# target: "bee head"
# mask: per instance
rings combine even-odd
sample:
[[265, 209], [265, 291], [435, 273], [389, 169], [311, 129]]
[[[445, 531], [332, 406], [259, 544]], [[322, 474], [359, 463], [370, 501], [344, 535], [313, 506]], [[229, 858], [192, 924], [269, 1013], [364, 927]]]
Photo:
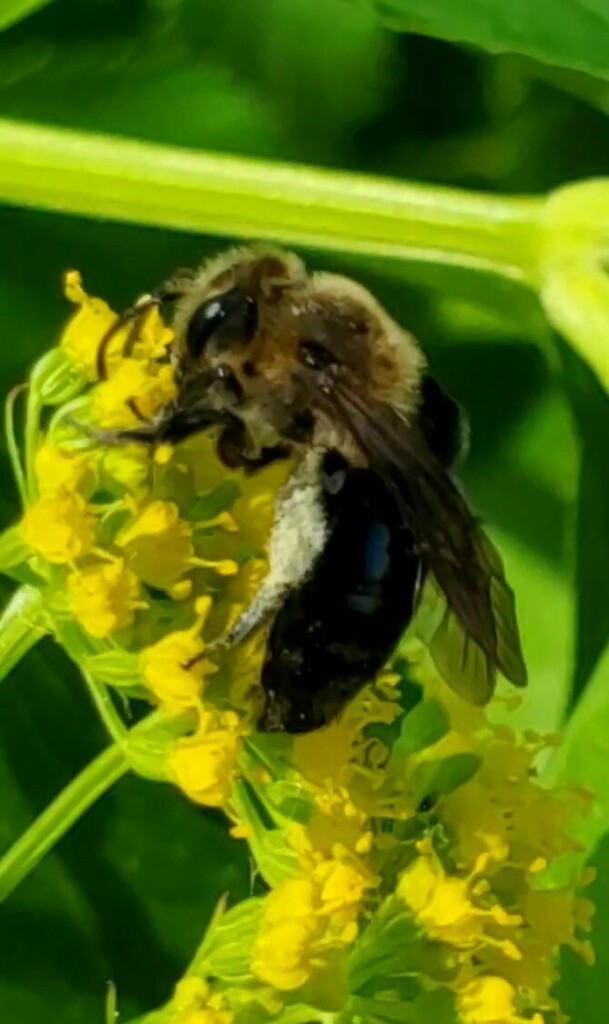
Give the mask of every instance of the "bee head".
[[[234, 250], [209, 264], [195, 277], [177, 306], [175, 319], [176, 341], [174, 355], [180, 407], [205, 407], [219, 416], [228, 415], [242, 420], [255, 445], [310, 441], [338, 382], [346, 378], [357, 383], [360, 392], [404, 389], [403, 360], [404, 349], [390, 337], [390, 328], [407, 338], [364, 289], [348, 280], [331, 275], [308, 275], [301, 261], [293, 254], [273, 251]], [[406, 379], [414, 389], [417, 383], [418, 359], [411, 356]]]

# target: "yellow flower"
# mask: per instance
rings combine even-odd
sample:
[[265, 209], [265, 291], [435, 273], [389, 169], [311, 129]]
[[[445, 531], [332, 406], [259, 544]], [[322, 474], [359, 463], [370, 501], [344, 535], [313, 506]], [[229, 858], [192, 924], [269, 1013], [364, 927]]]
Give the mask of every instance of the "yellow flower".
[[96, 565], [73, 571], [69, 576], [67, 583], [71, 609], [74, 616], [93, 637], [102, 638], [117, 630], [125, 628], [133, 621], [134, 613], [137, 608], [146, 607], [140, 599], [140, 583], [135, 574], [126, 568], [123, 560], [118, 559], [110, 563]]
[[333, 786], [329, 781], [324, 788], [315, 793], [314, 799], [315, 807], [307, 825], [293, 824], [289, 830], [289, 837], [303, 867], [314, 867], [316, 862], [331, 857], [337, 845], [358, 855], [367, 854], [372, 846], [373, 837], [369, 825], [369, 821], [364, 811], [355, 804], [347, 787]]
[[318, 952], [317, 943], [321, 930], [319, 922], [314, 919], [303, 919], [294, 918], [279, 922], [261, 934], [256, 942], [252, 970], [259, 979], [280, 991], [290, 991], [301, 987], [308, 979], [313, 969]]
[[372, 883], [371, 879], [357, 864], [342, 862], [336, 858], [321, 863], [315, 870], [314, 877], [321, 885], [320, 896], [324, 912], [333, 917], [343, 911], [357, 912], [365, 891]]
[[339, 717], [322, 730], [318, 730], [295, 737], [294, 758], [296, 766], [306, 779], [321, 788], [329, 784], [346, 785], [354, 773], [354, 763], [361, 740], [362, 729], [369, 723], [390, 723], [400, 714], [400, 708], [394, 699], [379, 699], [368, 685], [349, 703]]
[[96, 482], [96, 476], [95, 467], [87, 457], [81, 454], [67, 451], [49, 443], [45, 443], [37, 450], [34, 466], [38, 488], [42, 497], [55, 496], [61, 491], [79, 491], [87, 496], [91, 494]]
[[194, 554], [192, 539], [192, 530], [189, 524], [180, 518], [178, 508], [174, 503], [155, 500], [143, 506], [131, 522], [120, 531], [115, 539], [116, 544], [122, 548], [133, 571], [148, 584], [168, 590], [191, 566]]
[[241, 730], [238, 716], [232, 711], [221, 713], [202, 711], [197, 732], [192, 736], [179, 740], [171, 753], [169, 761], [170, 772], [178, 785], [194, 802], [209, 806], [222, 806], [229, 798], [236, 772], [241, 739]]
[[[70, 271], [65, 275], [64, 290], [66, 298], [80, 308], [70, 320], [63, 333], [60, 344], [76, 367], [80, 369], [89, 380], [96, 380], [99, 347], [103, 338], [117, 323], [118, 317], [102, 299], [90, 297], [83, 288], [81, 275], [76, 271]], [[121, 363], [126, 341], [130, 339], [133, 357], [146, 361], [164, 355], [173, 338], [173, 330], [163, 322], [158, 307], [154, 307], [136, 321], [131, 319], [116, 330], [112, 336], [104, 354], [104, 364], [110, 377]], [[137, 333], [132, 337], [134, 328]]]
[[142, 445], [128, 445], [110, 448], [103, 454], [102, 466], [104, 475], [110, 477], [110, 485], [114, 491], [113, 484], [117, 484], [130, 495], [135, 495], [143, 498], [148, 491], [151, 465], [149, 454]]
[[[102, 428], [117, 429], [138, 426], [141, 416], [145, 419], [152, 418], [159, 409], [176, 397], [177, 390], [174, 378], [173, 368], [169, 365], [144, 364], [133, 358], [123, 358], [115, 371], [109, 379], [100, 383], [95, 390], [94, 399], [97, 420]], [[139, 415], [129, 406], [134, 402]]]
[[266, 899], [262, 926], [255, 944], [251, 970], [259, 978], [281, 991], [290, 991], [303, 985], [312, 975], [321, 973], [327, 965], [328, 955], [352, 943], [357, 936], [357, 920], [364, 891], [373, 883], [372, 877], [357, 865], [330, 859], [319, 864], [312, 874], [284, 880]]
[[478, 906], [472, 901], [476, 893], [475, 876], [482, 874], [488, 859], [481, 857], [472, 875], [462, 878], [447, 875], [429, 839], [418, 843], [419, 855], [401, 875], [396, 889], [397, 895], [407, 903], [416, 919], [430, 937], [464, 949], [472, 948], [482, 943], [499, 946], [506, 955], [519, 959], [521, 955], [511, 940], [491, 937], [485, 930], [488, 923], [503, 926], [517, 926], [523, 921], [520, 915], [509, 915], [498, 903], [487, 900], [489, 906]]
[[514, 1007], [516, 993], [514, 989], [505, 979], [495, 976], [484, 976], [468, 983], [459, 994], [459, 1008], [461, 1021], [465, 1024], [544, 1024], [544, 1019], [538, 1012], [532, 1017], [525, 1018], [516, 1014]]
[[164, 356], [173, 339], [174, 334], [172, 328], [164, 323], [158, 306], [153, 306], [144, 316], [139, 318], [138, 332], [133, 345], [133, 355], [138, 359], [142, 360], [157, 359]]
[[199, 704], [205, 676], [212, 666], [202, 655], [206, 648], [196, 629], [169, 632], [156, 643], [143, 649], [140, 653], [140, 667], [145, 682], [160, 702], [172, 713], [179, 713]]
[[308, 979], [319, 956], [319, 943], [324, 931], [324, 922], [317, 912], [318, 889], [312, 878], [287, 879], [266, 897], [263, 924], [255, 944], [251, 970], [261, 980], [281, 991], [290, 991], [303, 985]]
[[173, 1024], [232, 1024], [234, 1016], [220, 993], [212, 994], [209, 985], [200, 978], [193, 976], [185, 976], [176, 986], [172, 1007], [173, 1013], [170, 1019]]
[[315, 916], [317, 911], [317, 888], [312, 877], [302, 876], [300, 877], [287, 879], [272, 892], [268, 896], [265, 903], [265, 920], [270, 925], [278, 924], [288, 916], [297, 919], [308, 919]]
[[[67, 299], [80, 307], [68, 323], [59, 342], [73, 363], [90, 380], [97, 379], [97, 361], [99, 346], [104, 335], [116, 322], [118, 317], [102, 299], [89, 297], [83, 288], [80, 274], [76, 271], [71, 271], [66, 274], [64, 291]], [[115, 361], [119, 357], [125, 342], [127, 328], [123, 328], [113, 339], [107, 357]]]
[[74, 493], [63, 491], [54, 496], [42, 498], [27, 508], [22, 524], [23, 537], [26, 543], [50, 562], [57, 564], [69, 564], [88, 552], [94, 545], [94, 523], [83, 498]]
[[[485, 969], [502, 975], [520, 991], [535, 992], [538, 1005], [559, 1007], [548, 994], [559, 977], [556, 950], [562, 947], [570, 947], [589, 964], [594, 964], [594, 951], [589, 941], [580, 937], [578, 933], [590, 931], [594, 909], [590, 901], [576, 895], [568, 888], [556, 890], [546, 889], [528, 889], [525, 878], [520, 877], [522, 916], [527, 925], [520, 930], [518, 943], [523, 957], [518, 961], [506, 961], [499, 950], [487, 949], [481, 957]], [[513, 868], [507, 877], [512, 894], [516, 888]]]

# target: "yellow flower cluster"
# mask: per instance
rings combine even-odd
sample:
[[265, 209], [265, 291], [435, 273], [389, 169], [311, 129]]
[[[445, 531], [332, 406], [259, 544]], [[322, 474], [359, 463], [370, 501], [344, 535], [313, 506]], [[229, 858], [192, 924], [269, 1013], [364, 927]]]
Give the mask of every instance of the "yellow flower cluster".
[[231, 1024], [234, 1020], [234, 1015], [221, 995], [212, 993], [208, 984], [195, 976], [186, 976], [177, 984], [171, 1008], [171, 1024]]
[[519, 960], [522, 954], [510, 939], [493, 937], [492, 926], [502, 935], [506, 928], [521, 925], [523, 921], [521, 915], [508, 913], [489, 891], [485, 873], [490, 857], [486, 854], [479, 857], [472, 874], [465, 877], [447, 875], [430, 839], [426, 838], [417, 843], [417, 856], [399, 878], [396, 890], [397, 895], [406, 902], [416, 920], [430, 937], [464, 950], [478, 949], [485, 944], [497, 947], [509, 958]]
[[526, 1018], [516, 1013], [514, 1007], [516, 995], [514, 988], [503, 978], [490, 975], [485, 975], [466, 984], [459, 994], [458, 1006], [462, 1024], [543, 1024], [543, 1017], [538, 1013]]
[[[547, 792], [536, 780], [535, 759], [555, 738], [532, 735], [520, 740], [510, 728], [491, 725], [483, 711], [466, 706], [440, 682], [427, 661], [418, 674], [423, 696], [418, 708], [443, 709], [445, 733], [396, 763], [389, 732], [397, 713], [395, 678], [388, 676], [360, 695], [333, 726], [295, 741], [295, 756], [312, 809], [307, 824], [290, 823], [285, 832], [304, 873], [279, 884], [267, 899], [252, 964], [253, 974], [283, 992], [314, 983], [317, 975], [336, 969], [336, 955], [343, 942], [358, 951], [357, 933], [365, 944], [379, 914], [399, 943], [401, 920], [429, 947], [418, 968], [424, 974], [427, 955], [429, 982], [452, 991], [463, 1024], [549, 1024], [559, 1010], [551, 991], [556, 978], [556, 953], [567, 944], [590, 961], [593, 950], [580, 934], [590, 929], [592, 905], [568, 888], [552, 889], [539, 884], [545, 869], [558, 857], [576, 848], [565, 832], [570, 817], [587, 809], [584, 794]], [[413, 795], [418, 778], [443, 779], [449, 769], [459, 772], [468, 764], [468, 775], [446, 784], [419, 809]], [[330, 909], [334, 885], [337, 911], [346, 917], [346, 931], [341, 931]], [[378, 972], [385, 976], [381, 941], [370, 953], [378, 958]], [[369, 1012], [384, 1020], [381, 1000], [375, 1010], [366, 1002]], [[395, 949], [387, 950], [388, 962], [395, 966]], [[392, 991], [392, 977], [385, 977], [387, 992]], [[389, 729], [385, 744], [381, 727]]]
[[315, 972], [327, 970], [330, 957], [355, 940], [358, 930], [357, 921], [365, 891], [373, 881], [353, 863], [343, 862], [337, 859], [321, 861], [309, 874], [284, 881], [266, 899], [262, 927], [254, 949], [252, 968], [255, 975], [279, 991], [287, 991], [302, 987]]
[[[249, 502], [260, 498], [235, 485], [230, 497], [247, 522], [242, 533], [236, 517], [213, 498], [225, 475], [211, 457], [210, 439], [202, 438], [182, 446], [178, 454], [165, 444], [152, 452], [138, 445], [108, 449], [96, 443], [89, 427], [124, 428], [151, 416], [175, 394], [172, 365], [165, 360], [173, 336], [155, 308], [124, 325], [104, 301], [87, 296], [76, 272], [66, 277], [66, 295], [78, 308], [60, 339], [60, 348], [83, 377], [83, 391], [72, 416], [58, 416], [41, 435], [34, 455], [30, 494], [20, 531], [38, 572], [54, 596], [52, 602], [56, 615], [73, 619], [83, 631], [90, 652], [137, 652], [139, 668], [132, 681], [133, 687], [144, 685], [152, 698], [170, 715], [187, 715], [191, 733], [178, 740], [168, 756], [167, 773], [196, 802], [219, 807], [229, 799], [244, 731], [243, 715], [205, 699], [206, 683], [219, 669], [207, 655], [203, 633], [210, 615], [217, 633], [242, 604], [255, 559], [239, 557], [240, 548], [263, 550], [264, 530], [270, 516], [262, 516], [259, 528], [249, 515]], [[247, 561], [242, 574], [238, 577], [239, 561]]]
[[208, 967], [183, 979], [159, 1020], [174, 1024], [265, 1024], [288, 1007], [298, 1020], [313, 1020], [330, 1010], [345, 1011], [345, 1020], [460, 1021], [464, 1024], [553, 1024], [561, 1018], [553, 989], [558, 951], [568, 945], [590, 961], [591, 904], [570, 887], [552, 888], [543, 876], [557, 859], [576, 851], [567, 831], [571, 817], [586, 810], [586, 795], [545, 790], [536, 777], [537, 757], [556, 740], [491, 724], [483, 710], [466, 705], [440, 680], [423, 651], [372, 681], [329, 727], [297, 738], [255, 736], [248, 715], [263, 653], [256, 638], [229, 654], [213, 644], [251, 597], [265, 570], [264, 552], [276, 488], [286, 473], [283, 467], [226, 485], [226, 474], [214, 459], [211, 441], [206, 436], [151, 452], [138, 445], [105, 450], [73, 421], [110, 428], [132, 426], [172, 398], [176, 390], [167, 354], [173, 336], [156, 309], [124, 325], [103, 301], [86, 296], [78, 274], [69, 274], [65, 292], [78, 308], [61, 338], [61, 350], [82, 377], [82, 393], [70, 409], [51, 418], [27, 464], [29, 497], [20, 530], [61, 638], [69, 620], [70, 650], [89, 672], [95, 664], [126, 666], [101, 682], [146, 692], [183, 731], [168, 747], [165, 773], [196, 804], [226, 808], [235, 837], [247, 838], [272, 891], [231, 910], [244, 925], [227, 924], [227, 950], [220, 943]]

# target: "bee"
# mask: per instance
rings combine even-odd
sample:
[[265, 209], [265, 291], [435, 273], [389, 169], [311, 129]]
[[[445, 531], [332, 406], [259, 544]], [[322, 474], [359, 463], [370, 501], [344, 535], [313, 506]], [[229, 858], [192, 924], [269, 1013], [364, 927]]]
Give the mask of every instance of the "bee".
[[[492, 696], [497, 671], [518, 687], [527, 683], [516, 620], [513, 594], [506, 581], [501, 560], [455, 481], [455, 470], [464, 452], [466, 428], [462, 410], [427, 371], [425, 359], [415, 339], [397, 324], [366, 289], [350, 279], [330, 273], [309, 273], [296, 254], [268, 249], [235, 248], [191, 272], [183, 272], [135, 306], [135, 320], [154, 304], [175, 302], [173, 359], [179, 394], [154, 420], [113, 436], [109, 441], [178, 442], [196, 432], [213, 430], [219, 458], [228, 466], [251, 472], [277, 459], [293, 459], [293, 470], [277, 499], [269, 546], [269, 569], [261, 586], [226, 638], [227, 645], [237, 644], [263, 625], [269, 630], [261, 676], [263, 703], [257, 727], [265, 731], [307, 732], [329, 723], [385, 664], [426, 596], [432, 595], [437, 614], [425, 640], [446, 682], [473, 704], [484, 704]], [[100, 347], [100, 370], [104, 362], [104, 343]]]

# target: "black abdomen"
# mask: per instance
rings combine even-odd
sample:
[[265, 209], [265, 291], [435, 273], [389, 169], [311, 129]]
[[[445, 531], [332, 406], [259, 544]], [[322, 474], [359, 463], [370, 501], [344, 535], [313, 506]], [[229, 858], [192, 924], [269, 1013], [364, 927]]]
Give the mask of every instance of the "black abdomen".
[[[367, 469], [347, 469], [345, 465], [330, 475], [323, 495], [331, 534], [310, 578], [287, 597], [271, 628], [261, 680], [266, 699], [258, 727], [264, 730], [283, 730], [294, 733], [309, 731], [329, 722], [367, 681], [384, 665], [412, 617], [420, 561], [413, 551], [412, 536], [404, 525], [394, 501], [377, 474]], [[328, 460], [340, 458], [329, 452]]]

